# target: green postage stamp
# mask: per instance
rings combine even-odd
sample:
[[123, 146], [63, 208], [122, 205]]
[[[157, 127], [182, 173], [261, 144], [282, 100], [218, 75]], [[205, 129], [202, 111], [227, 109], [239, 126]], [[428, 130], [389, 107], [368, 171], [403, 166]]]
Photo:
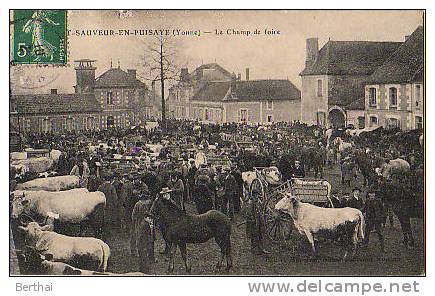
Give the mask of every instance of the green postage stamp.
[[67, 63], [67, 52], [66, 48], [67, 44], [67, 10], [12, 10], [12, 33], [11, 60], [12, 64], [41, 64], [64, 65]]

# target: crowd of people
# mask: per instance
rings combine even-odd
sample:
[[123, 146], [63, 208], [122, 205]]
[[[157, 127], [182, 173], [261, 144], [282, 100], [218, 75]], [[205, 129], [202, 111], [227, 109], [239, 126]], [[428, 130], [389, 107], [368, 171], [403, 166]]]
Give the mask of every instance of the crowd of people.
[[[325, 134], [326, 130], [318, 126], [309, 126], [300, 122], [274, 124], [267, 126], [250, 125], [233, 123], [227, 124], [202, 124], [191, 121], [167, 120], [164, 124], [152, 129], [137, 127], [126, 129], [116, 128], [98, 131], [72, 131], [61, 134], [26, 134], [22, 140], [25, 148], [39, 148], [54, 149], [62, 151], [55, 169], [58, 175], [74, 175], [80, 177], [83, 186], [90, 191], [102, 191], [106, 197], [105, 217], [108, 235], [112, 229], [121, 229], [129, 233], [136, 231], [134, 218], [137, 204], [152, 200], [159, 195], [168, 198], [184, 211], [192, 204], [199, 215], [215, 208], [235, 221], [242, 211], [246, 220], [247, 235], [251, 238], [252, 248], [256, 253], [265, 253], [262, 243], [262, 227], [256, 202], [246, 197], [242, 172], [251, 170], [255, 167], [277, 166], [284, 181], [304, 177], [310, 174], [318, 178], [323, 178], [324, 170], [336, 166], [340, 167], [342, 187], [333, 189], [335, 207], [349, 206], [362, 210], [368, 217], [366, 243], [368, 243], [371, 229], [375, 230], [379, 236], [382, 252], [384, 247], [381, 225], [385, 224], [386, 217], [392, 214], [380, 199], [379, 182], [374, 169], [384, 163], [399, 157], [409, 162], [413, 171], [423, 170], [423, 153], [420, 145], [399, 140], [396, 132], [387, 131], [378, 135], [376, 131], [355, 138], [345, 133], [339, 135], [343, 140], [351, 143], [352, 148], [342, 152]], [[211, 163], [204, 159], [199, 159], [198, 155], [230, 159], [228, 163]], [[151, 230], [152, 223], [148, 221], [141, 225], [150, 236], [154, 235]], [[387, 141], [377, 141], [386, 132], [389, 137]], [[246, 147], [238, 143], [238, 139], [249, 140]], [[364, 181], [362, 185], [357, 182], [358, 175], [364, 175]], [[224, 139], [221, 134], [231, 135], [232, 140]], [[150, 145], [158, 146], [160, 151], [151, 150]], [[362, 186], [367, 196], [362, 197]]]

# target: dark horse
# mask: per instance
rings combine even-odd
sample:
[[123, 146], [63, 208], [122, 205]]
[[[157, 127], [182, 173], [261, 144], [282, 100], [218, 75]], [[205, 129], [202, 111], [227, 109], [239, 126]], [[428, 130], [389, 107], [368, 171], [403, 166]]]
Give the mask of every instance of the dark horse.
[[424, 181], [422, 172], [415, 171], [407, 173], [402, 172], [400, 175], [394, 175], [392, 180], [383, 180], [381, 183], [382, 192], [384, 203], [391, 205], [392, 208], [399, 220], [403, 234], [403, 242], [405, 246], [415, 246], [415, 241], [412, 232], [410, 218], [422, 218], [424, 211]]
[[231, 234], [231, 223], [229, 218], [224, 214], [215, 210], [210, 210], [203, 214], [199, 215], [193, 215], [187, 214], [177, 207], [173, 202], [162, 197], [158, 197], [153, 203], [150, 211], [152, 216], [156, 219], [163, 233], [162, 234], [168, 244], [170, 252], [170, 256], [168, 272], [174, 271], [174, 261], [177, 245], [178, 245], [186, 268], [186, 272], [190, 273], [191, 269], [187, 261], [187, 256], [186, 243], [205, 243], [213, 237], [221, 250], [221, 258], [216, 265], [217, 271], [221, 268], [224, 257], [226, 257], [227, 271], [232, 267], [231, 242], [230, 238]]

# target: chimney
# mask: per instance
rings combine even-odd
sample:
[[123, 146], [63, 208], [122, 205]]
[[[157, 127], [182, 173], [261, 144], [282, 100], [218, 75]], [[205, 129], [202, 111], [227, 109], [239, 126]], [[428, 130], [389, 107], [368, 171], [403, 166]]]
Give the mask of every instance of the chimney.
[[240, 72], [237, 76], [237, 80], [240, 81], [241, 81], [241, 76]]
[[57, 94], [57, 89], [50, 89], [50, 94]]
[[312, 65], [315, 61], [318, 55], [319, 48], [318, 45], [318, 38], [308, 38], [306, 41], [306, 66]]
[[188, 75], [188, 68], [181, 68], [180, 77], [180, 81], [187, 81]]
[[249, 68], [246, 68], [246, 81], [249, 81]]
[[409, 39], [410, 35], [405, 35], [405, 41], [407, 41]]
[[136, 79], [136, 69], [128, 69], [127, 71], [130, 76], [135, 79]]

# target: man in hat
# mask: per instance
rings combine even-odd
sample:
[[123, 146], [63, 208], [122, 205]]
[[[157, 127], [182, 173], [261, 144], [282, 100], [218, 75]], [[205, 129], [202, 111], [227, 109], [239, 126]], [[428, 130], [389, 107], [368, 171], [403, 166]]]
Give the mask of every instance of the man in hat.
[[121, 224], [121, 228], [129, 233], [130, 233], [131, 218], [132, 210], [133, 210], [134, 204], [132, 206], [132, 199], [134, 198], [134, 194], [133, 175], [129, 174], [124, 174], [123, 179], [123, 184], [121, 190], [120, 198], [122, 206], [123, 211], [123, 215]]
[[225, 193], [223, 201], [225, 212], [230, 218], [232, 220], [234, 219], [235, 207], [235, 200], [237, 197], [238, 189], [238, 185], [236, 180], [234, 176], [231, 172], [231, 168], [226, 167], [225, 170], [226, 175], [224, 183], [224, 187]]
[[358, 187], [354, 187], [352, 191], [352, 195], [346, 202], [346, 206], [360, 210], [362, 210], [364, 203], [360, 195], [360, 190]]
[[305, 171], [300, 161], [298, 160], [295, 161], [295, 166], [293, 170], [293, 177], [298, 178], [304, 178], [305, 176]]
[[104, 177], [104, 182], [99, 186], [97, 190], [104, 193], [106, 200], [106, 204], [104, 214], [105, 225], [107, 234], [110, 235], [110, 230], [113, 226], [117, 228], [119, 227], [118, 221], [116, 221], [117, 213], [118, 198], [116, 190], [114, 186], [110, 182], [112, 175], [107, 172]]
[[365, 216], [365, 220], [366, 224], [365, 233], [364, 246], [368, 246], [371, 231], [375, 230], [378, 236], [381, 252], [385, 253], [383, 233], [382, 230], [382, 225], [386, 218], [386, 214], [384, 206], [381, 200], [377, 196], [375, 190], [372, 189], [368, 191], [368, 196], [363, 209], [362, 210]]
[[180, 173], [178, 171], [174, 171], [171, 175], [170, 187], [172, 191], [172, 198], [180, 209], [185, 210], [184, 203], [184, 185], [183, 181], [180, 177]]

